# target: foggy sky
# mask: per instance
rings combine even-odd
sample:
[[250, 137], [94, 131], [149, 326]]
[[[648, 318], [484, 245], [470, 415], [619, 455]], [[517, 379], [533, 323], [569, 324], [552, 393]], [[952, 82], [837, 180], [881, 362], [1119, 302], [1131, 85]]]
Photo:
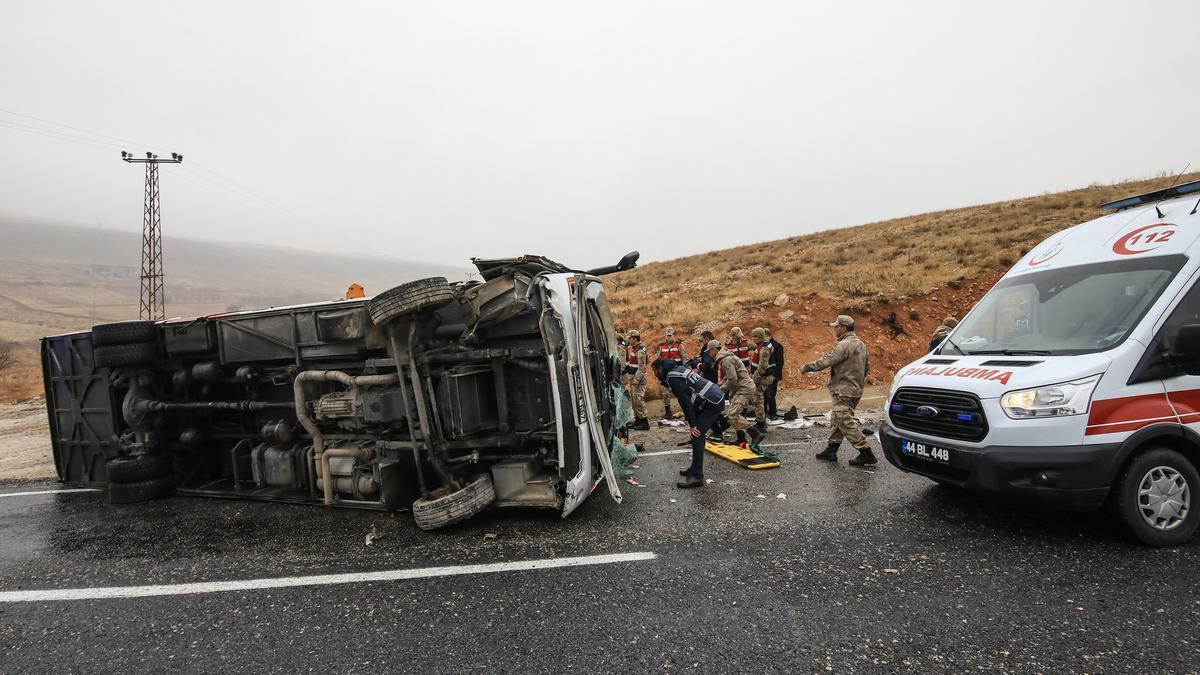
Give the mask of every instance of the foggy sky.
[[[539, 253], [582, 267], [610, 263], [635, 248], [647, 261], [910, 214], [1200, 166], [1197, 5], [1187, 2], [879, 2], [450, 2], [320, 3], [45, 2], [0, 0], [0, 121], [0, 213], [112, 228], [141, 229], [143, 168], [121, 163], [118, 150], [184, 153], [184, 165], [162, 168], [163, 220], [167, 234], [413, 258], [462, 266], [468, 257]], [[16, 124], [75, 137], [66, 141], [12, 128]], [[86, 130], [71, 130], [16, 116], [14, 112]]]

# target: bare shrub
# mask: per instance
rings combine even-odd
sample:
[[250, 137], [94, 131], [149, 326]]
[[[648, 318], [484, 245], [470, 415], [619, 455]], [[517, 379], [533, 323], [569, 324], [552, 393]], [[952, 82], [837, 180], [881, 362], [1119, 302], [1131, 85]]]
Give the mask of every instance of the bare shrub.
[[9, 342], [0, 342], [0, 372], [4, 372], [14, 365], [16, 360], [15, 352], [13, 343]]

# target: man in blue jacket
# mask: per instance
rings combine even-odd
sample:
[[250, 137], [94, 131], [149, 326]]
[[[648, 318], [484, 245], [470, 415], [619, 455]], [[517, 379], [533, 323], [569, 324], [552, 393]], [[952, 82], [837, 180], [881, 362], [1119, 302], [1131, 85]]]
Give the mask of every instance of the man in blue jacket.
[[652, 365], [653, 371], [666, 391], [670, 392], [678, 402], [687, 422], [691, 436], [692, 460], [689, 467], [679, 471], [684, 480], [677, 482], [678, 488], [695, 488], [704, 486], [703, 463], [705, 448], [705, 434], [724, 410], [725, 395], [716, 384], [706, 379], [694, 370], [689, 370], [685, 364], [673, 360], [658, 358]]

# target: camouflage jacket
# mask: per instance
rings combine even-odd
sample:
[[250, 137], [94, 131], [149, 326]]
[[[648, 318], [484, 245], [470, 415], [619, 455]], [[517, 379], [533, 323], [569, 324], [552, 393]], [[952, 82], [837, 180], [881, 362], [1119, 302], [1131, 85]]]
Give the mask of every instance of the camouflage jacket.
[[866, 375], [869, 371], [869, 358], [867, 348], [854, 332], [847, 332], [838, 341], [832, 350], [820, 359], [806, 364], [802, 367], [802, 372], [813, 372], [827, 369], [831, 370], [828, 388], [831, 393], [847, 397], [861, 397]]
[[723, 348], [716, 356], [717, 369], [719, 373], [720, 388], [729, 396], [740, 391], [749, 393], [754, 391], [754, 384], [749, 373], [741, 359], [735, 353]]

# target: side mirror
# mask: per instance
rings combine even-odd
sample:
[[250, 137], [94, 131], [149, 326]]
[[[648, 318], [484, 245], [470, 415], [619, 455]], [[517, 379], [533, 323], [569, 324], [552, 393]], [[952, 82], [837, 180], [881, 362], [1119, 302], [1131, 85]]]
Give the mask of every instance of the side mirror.
[[635, 251], [627, 254], [614, 266], [607, 266], [588, 270], [587, 273], [594, 276], [599, 276], [632, 269], [636, 266], [637, 261], [640, 256], [639, 252]]
[[1200, 324], [1188, 324], [1180, 327], [1177, 332], [1171, 350], [1171, 362], [1189, 375], [1200, 375]]

